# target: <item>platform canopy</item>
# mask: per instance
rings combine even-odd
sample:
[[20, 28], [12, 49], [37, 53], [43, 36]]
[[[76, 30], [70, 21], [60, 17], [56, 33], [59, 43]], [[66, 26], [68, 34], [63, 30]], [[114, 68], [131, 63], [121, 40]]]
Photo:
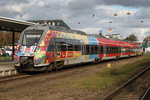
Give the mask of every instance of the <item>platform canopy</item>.
[[0, 16], [0, 30], [10, 31], [8, 30], [13, 31], [11, 30], [21, 32], [22, 31], [26, 28], [31, 25], [32, 25], [36, 24], [32, 22], [23, 21], [9, 18], [3, 17]]

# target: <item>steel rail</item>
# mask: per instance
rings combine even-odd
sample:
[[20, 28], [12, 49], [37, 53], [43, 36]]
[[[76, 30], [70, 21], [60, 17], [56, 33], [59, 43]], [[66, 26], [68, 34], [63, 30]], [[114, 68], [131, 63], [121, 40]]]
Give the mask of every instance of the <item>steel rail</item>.
[[16, 75], [8, 76], [0, 78], [0, 83], [14, 80], [23, 78], [31, 76], [31, 75], [24, 74], [22, 75], [23, 74], [20, 74]]
[[[149, 86], [140, 100], [148, 100], [148, 95], [150, 95], [150, 84]], [[150, 97], [149, 98], [150, 100]]]

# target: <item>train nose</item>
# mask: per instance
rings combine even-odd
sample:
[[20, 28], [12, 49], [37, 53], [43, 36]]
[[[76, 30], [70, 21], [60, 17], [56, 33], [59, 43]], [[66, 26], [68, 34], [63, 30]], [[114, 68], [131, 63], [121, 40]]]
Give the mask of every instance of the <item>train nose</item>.
[[27, 60], [26, 59], [22, 59], [20, 60], [21, 64], [27, 64]]
[[29, 65], [33, 65], [33, 57], [21, 57], [20, 62], [21, 64], [25, 65], [25, 64]]
[[33, 65], [33, 58], [32, 60], [31, 58], [27, 60], [28, 63], [32, 65]]

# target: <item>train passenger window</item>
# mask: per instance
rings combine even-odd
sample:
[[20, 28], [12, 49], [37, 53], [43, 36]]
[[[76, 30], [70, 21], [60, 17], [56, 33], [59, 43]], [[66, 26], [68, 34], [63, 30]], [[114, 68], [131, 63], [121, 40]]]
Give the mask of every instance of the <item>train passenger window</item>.
[[116, 47], [112, 47], [113, 49], [112, 53], [116, 53]]
[[55, 38], [55, 44], [56, 46], [55, 47], [57, 51], [61, 51], [61, 46], [60, 39], [59, 38]]
[[74, 40], [74, 51], [81, 51], [81, 45], [79, 40]]
[[108, 47], [110, 48], [109, 51], [110, 49], [109, 53], [113, 53], [113, 47], [112, 46]]
[[56, 49], [59, 51], [66, 51], [66, 40], [62, 38], [55, 38], [56, 44]]
[[109, 45], [108, 49], [108, 53], [111, 53], [111, 47]]
[[95, 52], [95, 50], [94, 45], [91, 45], [91, 54], [94, 54]]
[[114, 47], [111, 46], [110, 49], [111, 47], [111, 53], [114, 53]]
[[112, 53], [118, 53], [118, 48], [116, 47], [114, 47], [114, 52]]
[[110, 52], [110, 47], [108, 45], [106, 48], [107, 53], [109, 54]]
[[120, 47], [117, 47], [117, 53], [120, 53]]
[[98, 54], [98, 45], [95, 45], [95, 50], [94, 54]]
[[73, 51], [74, 49], [73, 44], [73, 40], [71, 39], [67, 39], [68, 51]]
[[103, 54], [103, 46], [101, 45], [99, 45], [99, 54]]
[[73, 51], [73, 44], [68, 44], [68, 51]]
[[48, 48], [47, 51], [53, 51], [55, 47], [55, 42], [54, 38], [51, 38], [49, 42]]
[[113, 53], [114, 51], [114, 47], [110, 46], [110, 53]]
[[98, 46], [96, 45], [91, 45], [91, 54], [98, 54]]
[[67, 39], [62, 38], [60, 40], [60, 45], [61, 51], [66, 51], [66, 45], [67, 47], [66, 40]]
[[108, 45], [106, 48], [106, 52], [108, 53]]
[[90, 54], [91, 50], [90, 49], [90, 45], [86, 45], [86, 54]]
[[61, 51], [66, 51], [66, 42], [61, 41]]
[[118, 47], [119, 53], [121, 53], [121, 47]]

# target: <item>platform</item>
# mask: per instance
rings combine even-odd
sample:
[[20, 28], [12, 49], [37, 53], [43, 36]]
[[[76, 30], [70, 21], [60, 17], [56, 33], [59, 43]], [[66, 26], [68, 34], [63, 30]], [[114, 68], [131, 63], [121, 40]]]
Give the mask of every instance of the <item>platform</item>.
[[14, 68], [14, 62], [12, 61], [8, 62], [0, 62], [0, 71], [11, 70], [15, 69]]

